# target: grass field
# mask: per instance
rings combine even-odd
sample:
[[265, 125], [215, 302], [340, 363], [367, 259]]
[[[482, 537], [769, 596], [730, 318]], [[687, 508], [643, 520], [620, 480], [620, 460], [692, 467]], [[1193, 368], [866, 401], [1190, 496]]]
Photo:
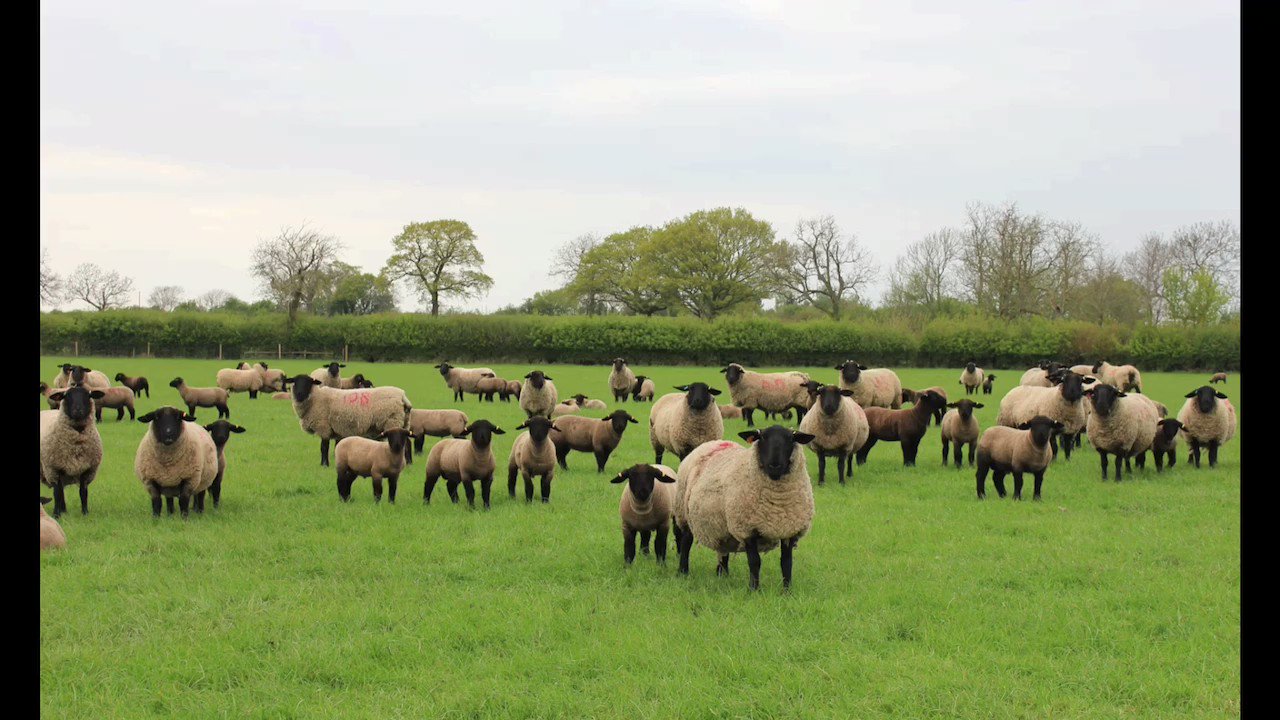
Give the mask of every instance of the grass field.
[[[333, 469], [319, 467], [318, 440], [301, 432], [289, 402], [236, 395], [230, 417], [249, 431], [230, 440], [222, 506], [201, 516], [151, 518], [149, 498], [132, 472], [134, 453], [146, 426], [104, 417], [104, 463], [91, 490], [91, 515], [81, 516], [74, 491], [62, 521], [69, 547], [41, 556], [41, 710], [50, 717], [416, 718], [421, 717], [742, 717], [1173, 718], [1240, 715], [1240, 434], [1223, 450], [1217, 469], [1188, 467], [1184, 444], [1175, 470], [1157, 475], [1152, 465], [1119, 483], [1101, 482], [1097, 456], [1086, 443], [1069, 463], [1060, 457], [1046, 475], [1042, 503], [974, 499], [974, 471], [942, 468], [937, 428], [930, 427], [916, 468], [903, 468], [898, 444], [880, 443], [848, 484], [817, 487], [814, 526], [796, 550], [793, 588], [782, 592], [777, 550], [764, 555], [760, 592], [748, 592], [746, 558], [734, 556], [730, 578], [715, 577], [715, 554], [695, 544], [688, 578], [678, 576], [673, 542], [665, 568], [643, 555], [624, 568], [614, 472], [653, 458], [647, 435], [648, 403], [624, 404], [638, 418], [600, 476], [590, 455], [574, 453], [554, 481], [550, 506], [507, 498], [504, 464], [523, 415], [516, 404], [464, 402], [470, 419], [487, 418], [509, 431], [494, 442], [499, 469], [490, 512], [451, 505], [441, 484], [428, 507], [420, 502], [425, 455], [405, 471], [397, 505], [374, 504], [368, 479], [357, 480], [350, 504], [339, 503]], [[194, 385], [211, 385], [220, 361], [78, 358], [93, 369], [148, 376], [153, 397], [139, 399], [139, 411], [181, 402], [167, 381], [180, 374]], [[450, 392], [430, 365], [350, 363], [344, 372], [405, 389], [416, 407], [452, 407]], [[564, 397], [579, 391], [607, 400], [608, 367], [544, 366]], [[1146, 392], [1174, 410], [1208, 375], [1145, 373]], [[716, 368], [636, 366], [664, 391], [698, 379], [727, 390]], [[963, 395], [958, 369], [899, 371], [906, 387], [944, 386], [954, 400]], [[987, 370], [1000, 376], [978, 417], [985, 429], [1021, 370]], [[50, 380], [67, 358], [45, 357], [41, 379]], [[1242, 412], [1238, 374], [1223, 389]], [[503, 377], [521, 377], [530, 367], [491, 365]], [[287, 372], [309, 372], [316, 364], [283, 361]], [[835, 370], [813, 367], [814, 379], [834, 381]], [[201, 424], [215, 420], [216, 410], [200, 409]], [[746, 423], [725, 423], [731, 440]]]

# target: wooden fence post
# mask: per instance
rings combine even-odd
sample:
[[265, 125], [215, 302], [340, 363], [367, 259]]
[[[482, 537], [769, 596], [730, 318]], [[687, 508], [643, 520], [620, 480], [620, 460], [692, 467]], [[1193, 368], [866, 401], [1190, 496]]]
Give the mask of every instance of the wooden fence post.
[[219, 361], [223, 359], [223, 348], [222, 343], [219, 343], [218, 357]]
[[282, 359], [282, 344], [278, 344], [278, 356], [277, 354], [278, 359]]
[[74, 347], [74, 353], [77, 358], [79, 354], [78, 345], [78, 339], [77, 341], [73, 341]]
[[148, 341], [147, 346], [147, 355], [149, 356], [151, 355], [151, 351], [150, 344]]
[[343, 359], [344, 363], [348, 362], [349, 358], [348, 350], [350, 345], [344, 344], [344, 357]]

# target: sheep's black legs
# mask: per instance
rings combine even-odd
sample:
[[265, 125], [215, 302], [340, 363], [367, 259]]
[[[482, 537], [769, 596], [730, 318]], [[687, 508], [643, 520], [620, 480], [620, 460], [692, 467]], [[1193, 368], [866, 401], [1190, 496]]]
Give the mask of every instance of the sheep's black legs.
[[853, 467], [855, 463], [855, 454], [851, 451], [846, 457], [846, 470], [847, 476], [851, 478], [853, 473]]
[[216, 509], [220, 504], [220, 494], [223, 477], [223, 472], [220, 470], [210, 488], [210, 494], [212, 495], [213, 505]]
[[429, 474], [426, 477], [424, 484], [424, 494], [423, 492], [424, 503], [429, 503], [436, 484], [439, 478], [438, 477], [434, 477]]
[[175, 496], [167, 496], [165, 500], [167, 507], [167, 513], [172, 516], [175, 512]]
[[826, 457], [824, 452], [819, 451], [817, 454], [818, 458], [819, 472], [819, 485], [825, 484]]
[[624, 563], [629, 566], [633, 563], [636, 553], [636, 532], [633, 530], [624, 530]]
[[[945, 439], [941, 440], [942, 456], [942, 463], [944, 467], [948, 464], [949, 448], [949, 442]], [[959, 452], [957, 452], [957, 458], [959, 458]]]
[[[481, 479], [481, 494], [483, 506], [486, 510], [490, 508], [490, 496], [493, 479], [491, 475]], [[468, 496], [470, 501], [471, 496], [469, 492]]]
[[373, 495], [376, 503], [380, 503], [383, 493], [383, 485], [381, 477], [373, 476], [371, 480]]
[[325, 467], [329, 466], [329, 439], [320, 439], [320, 446], [321, 466]]
[[1208, 457], [1208, 461], [1211, 468], [1217, 466], [1217, 457], [1219, 445], [1217, 441], [1215, 440], [1209, 442]]
[[1153, 457], [1155, 462], [1157, 473], [1161, 473], [1163, 471], [1165, 452], [1159, 451], [1153, 453]]
[[754, 427], [753, 416], [754, 412], [754, 408], [743, 408], [742, 413], [744, 419], [746, 420], [748, 427]]
[[789, 588], [791, 583], [793, 559], [793, 551], [796, 541], [793, 537], [789, 539], [783, 539], [780, 545], [781, 558], [780, 563], [784, 589]]
[[63, 485], [60, 481], [53, 484], [54, 500], [54, 512], [53, 514], [55, 518], [59, 516], [66, 511], [65, 489]]
[[1191, 442], [1191, 449], [1188, 460], [1189, 463], [1194, 462], [1194, 465], [1198, 470], [1201, 466], [1201, 450], [1199, 441], [1193, 439]]
[[664, 448], [660, 446], [654, 447], [655, 457], [654, 464], [661, 464], [663, 458], [664, 452]]
[[1043, 471], [1033, 474], [1034, 482], [1034, 489], [1033, 500], [1037, 501], [1041, 500], [1041, 488], [1044, 475]]
[[979, 500], [985, 499], [985, 484], [986, 476], [989, 470], [989, 464], [980, 460], [977, 466], [975, 477], [976, 479], [976, 493]]
[[185, 519], [189, 516], [190, 503], [191, 499], [191, 490], [189, 484], [184, 484], [180, 491], [179, 500], [179, 507], [181, 516]]
[[917, 438], [913, 440], [904, 440], [902, 443], [904, 466], [914, 467], [917, 454], [921, 438]]
[[524, 486], [526, 502], [532, 502], [534, 497], [534, 487], [531, 473], [524, 476]]
[[837, 478], [841, 484], [845, 484], [846, 462], [846, 456], [843, 452], [837, 455]]
[[1171, 470], [1175, 466], [1176, 462], [1176, 450], [1168, 450], [1168, 466]]
[[861, 448], [859, 449], [856, 455], [857, 461], [857, 465], [863, 465], [871, 449], [879, 439], [873, 437], [869, 437]]
[[389, 503], [394, 505], [395, 501], [398, 482], [398, 476], [390, 476], [387, 478], [389, 487]]
[[1146, 452], [1144, 451], [1138, 455], [1135, 459], [1135, 464], [1137, 468], [1145, 470]]
[[[345, 473], [340, 471], [337, 475], [337, 490], [342, 502], [348, 502], [350, 499], [350, 491], [355, 478], [355, 474], [348, 471]], [[379, 489], [375, 489], [375, 497], [381, 494]]]
[[1013, 472], [1014, 486], [1014, 490], [1013, 499], [1020, 501], [1021, 499], [1021, 492], [1024, 480], [1022, 472], [1015, 471]]
[[1125, 456], [1124, 461], [1124, 467], [1125, 471], [1131, 474], [1132, 472], [1132, 468], [1131, 461], [1129, 456]]
[[198, 513], [203, 513], [204, 507], [204, 500], [207, 490], [205, 491], [201, 491], [193, 494], [192, 505], [193, 510]]
[[406, 465], [409, 465], [413, 463], [413, 452], [411, 444], [406, 443], [404, 451], [404, 454]]
[[557, 461], [562, 469], [567, 470], [567, 456], [569, 449], [567, 445], [562, 448], [558, 446], [556, 451], [557, 455]]
[[413, 443], [414, 453], [420, 454], [424, 451], [426, 433], [421, 434], [413, 439]]
[[[88, 483], [82, 479], [79, 484], [79, 493], [82, 515], [87, 515], [89, 511], [88, 500]], [[1216, 463], [1216, 449], [1212, 449], [1211, 464]]]
[[468, 481], [464, 483], [464, 488], [469, 506], [474, 508], [475, 504], [475, 499], [476, 493], [474, 485], [474, 481]]
[[661, 564], [665, 564], [667, 545], [667, 536], [668, 532], [665, 527], [660, 527], [655, 531], [654, 540], [654, 553], [656, 561]]
[[1058, 454], [1058, 450], [1057, 433], [1050, 434], [1049, 445], [1051, 449], [1052, 453], [1051, 457], [1055, 460]]
[[1114, 467], [1115, 479], [1114, 477], [1115, 482], [1120, 482], [1122, 478], [1122, 458], [1118, 453], [1115, 457]]
[[[514, 466], [510, 466], [508, 469], [508, 485], [509, 495], [513, 500], [516, 496], [516, 484], [518, 469]], [[527, 475], [524, 476], [528, 493], [531, 496], [531, 484]]]
[[228, 405], [224, 404], [217, 406], [218, 410], [218, 416], [220, 419], [224, 417], [229, 419], [230, 413]]
[[157, 494], [152, 496], [151, 501], [152, 511], [153, 517], [158, 518], [161, 516], [162, 501], [160, 496]]
[[610, 453], [606, 452], [596, 452], [595, 457], [597, 461], [598, 472], [604, 472], [605, 466]]
[[758, 590], [759, 584], [759, 576], [761, 564], [761, 557], [758, 548], [758, 537], [754, 534], [745, 542], [750, 574], [749, 588], [752, 590]]
[[976, 442], [970, 442], [968, 449], [968, 465], [973, 468], [975, 461], [975, 456]]
[[549, 474], [543, 474], [540, 479], [541, 501], [548, 504], [551, 492], [551, 482], [552, 476]]
[[689, 527], [682, 528], [676, 526], [677, 549], [679, 554], [679, 573], [687, 575], [689, 571], [689, 554], [693, 540]]
[[1098, 453], [1100, 457], [1101, 471], [1103, 480], [1107, 480], [1108, 464], [1107, 452], [1098, 448]]
[[641, 541], [640, 550], [642, 554], [650, 555], [650, 541], [652, 532], [648, 530], [643, 530], [640, 534]]
[[719, 555], [716, 570], [716, 576], [727, 576], [729, 573], [729, 565], [730, 555], [726, 553]]
[[452, 503], [457, 504], [459, 503], [458, 485], [458, 481], [450, 480], [446, 480], [446, 489]]
[[1006, 471], [997, 468], [993, 468], [993, 476], [992, 480], [999, 497], [1004, 498], [1007, 494], [1004, 482]]

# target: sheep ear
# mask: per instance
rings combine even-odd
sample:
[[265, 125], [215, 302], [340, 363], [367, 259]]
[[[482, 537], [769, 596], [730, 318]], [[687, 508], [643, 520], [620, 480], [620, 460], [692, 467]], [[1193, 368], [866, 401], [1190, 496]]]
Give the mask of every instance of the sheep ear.
[[526, 379], [531, 377], [532, 373], [529, 373], [524, 376]]
[[980, 403], [975, 403], [973, 407], [976, 409], [985, 407], [984, 406], [984, 404]]
[[432, 367], [437, 369], [441, 367], [440, 363], [435, 365]]
[[40, 496], [40, 501], [41, 505], [42, 505], [46, 504], [52, 500], [51, 498]]
[[838, 370], [842, 370], [843, 368], [842, 364], [837, 366], [836, 366], [832, 369]]
[[1018, 424], [1017, 429], [1023, 430], [1027, 430], [1030, 426], [1029, 423], [1024, 423]]
[[95, 399], [99, 399], [104, 397], [105, 393], [99, 390], [95, 390], [90, 393], [91, 398]]
[[1219, 392], [1215, 392], [1215, 396], [1218, 398], [1223, 399], [1227, 399], [1228, 396], [1226, 394]]
[[1197, 392], [1198, 391], [1193, 391], [1188, 393], [1183, 397], [1188, 398], [1192, 398], [1196, 396]]
[[137, 418], [137, 421], [143, 423], [150, 423], [154, 419], [155, 413], [154, 411], [142, 415]]
[[760, 434], [758, 430], [747, 430], [739, 433], [739, 437], [745, 440], [749, 443], [753, 443], [759, 439]]
[[958, 403], [955, 402], [951, 402], [946, 405], [946, 407], [954, 408], [958, 407]]
[[630, 478], [624, 473], [621, 472], [609, 481], [614, 484], [625, 482]]
[[716, 396], [720, 395], [722, 392], [718, 389], [712, 388], [708, 388], [708, 392], [713, 395]]
[[338, 363], [338, 367], [341, 368], [346, 367], [345, 363]]
[[495, 427], [491, 430], [493, 434], [505, 434], [505, 431], [499, 427]]
[[[54, 401], [61, 401], [65, 395], [65, 391], [58, 391], [51, 394], [47, 398]], [[1188, 397], [1192, 397], [1189, 394]]]
[[1082, 384], [1091, 384], [1096, 382], [1096, 378], [1092, 377], [1086, 377], [1081, 380]]
[[673, 386], [675, 390], [676, 389], [683, 392], [687, 392], [689, 390], [689, 386], [687, 385], [683, 385], [681, 386]]
[[464, 438], [468, 436], [471, 432], [471, 428], [467, 427], [463, 431], [459, 433], [454, 435], [453, 437], [458, 438]]
[[859, 370], [866, 370], [868, 369], [867, 366], [859, 364], [857, 366]]
[[628, 422], [632, 423], [636, 423], [640, 422], [634, 417], [628, 414]]
[[720, 373], [727, 373], [729, 369], [727, 366], [726, 367], [719, 370]]
[[852, 390], [846, 389], [841, 389], [840, 394], [846, 397], [853, 397], [854, 393]]
[[1129, 395], [1127, 393], [1121, 392], [1117, 392], [1116, 397], [1121, 398], [1126, 397]]
[[660, 472], [655, 478], [660, 482], [669, 483], [673, 483], [677, 482], [677, 478], [673, 478], [666, 474]]
[[803, 432], [795, 432], [793, 435], [793, 440], [799, 444], [807, 444], [815, 439], [815, 435]]
[[528, 425], [527, 421], [525, 421], [518, 425], [515, 429], [517, 430], [524, 429], [528, 427]]

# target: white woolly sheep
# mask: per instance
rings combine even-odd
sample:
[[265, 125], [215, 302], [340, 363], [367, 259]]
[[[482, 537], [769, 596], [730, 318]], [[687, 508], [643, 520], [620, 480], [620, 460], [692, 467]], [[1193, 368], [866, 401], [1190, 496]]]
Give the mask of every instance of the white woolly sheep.
[[662, 462], [664, 451], [668, 450], [682, 459], [704, 442], [722, 439], [724, 431], [723, 420], [719, 408], [714, 402], [714, 397], [722, 391], [710, 387], [705, 383], [697, 382], [675, 387], [682, 392], [667, 394], [658, 399], [653, 406], [649, 418], [650, 429], [649, 434], [650, 442], [655, 454], [655, 465]]
[[960, 377], [960, 383], [965, 387], [966, 395], [977, 394], [979, 387], [985, 382], [985, 372], [972, 361], [967, 364]]
[[603, 472], [608, 458], [621, 442], [622, 435], [628, 426], [639, 421], [624, 410], [617, 410], [607, 416], [599, 419], [576, 416], [567, 416], [556, 419], [550, 438], [556, 447], [557, 460], [562, 469], [567, 470], [567, 456], [570, 451], [589, 452], [593, 453], [596, 459], [598, 472]]
[[974, 464], [976, 444], [980, 434], [980, 426], [972, 411], [985, 407], [983, 403], [976, 403], [966, 398], [959, 401], [946, 404], [951, 410], [946, 413], [941, 424], [942, 456], [942, 463], [944, 467], [948, 464], [949, 445], [954, 446], [954, 463], [957, 470], [961, 467], [963, 445], [969, 445], [968, 463], [971, 468]]
[[784, 412], [794, 408], [797, 414], [797, 423], [809, 406], [810, 400], [806, 385], [810, 380], [809, 374], [797, 371], [774, 373], [763, 373], [747, 370], [739, 363], [731, 363], [719, 371], [725, 374], [733, 404], [743, 409], [743, 416], [749, 426], [754, 426], [753, 416], [756, 409], [768, 412]]
[[1093, 366], [1092, 373], [1101, 382], [1109, 384], [1124, 392], [1134, 391], [1142, 393], [1142, 381], [1140, 373], [1135, 366], [1129, 364], [1116, 366], [1108, 363], [1104, 360]]
[[255, 399], [263, 384], [263, 376], [257, 371], [252, 369], [248, 370], [241, 370], [226, 368], [218, 370], [216, 377], [216, 386], [227, 391], [228, 393], [247, 392], [251, 399]]
[[490, 508], [490, 492], [496, 465], [491, 446], [493, 435], [506, 433], [486, 420], [480, 419], [471, 424], [455, 439], [445, 439], [436, 444], [428, 454], [424, 492], [424, 503], [429, 503], [436, 484], [441, 477], [445, 478], [448, 493], [453, 504], [459, 503], [457, 487], [463, 483], [469, 506], [474, 507], [475, 494], [474, 481], [480, 480], [484, 509]]
[[609, 377], [609, 386], [613, 395], [615, 402], [624, 402], [632, 392], [636, 382], [636, 377], [633, 371], [627, 366], [627, 361], [623, 358], [619, 357], [612, 360], [612, 365]]
[[[1108, 453], [1115, 456], [1115, 481], [1120, 482], [1122, 478], [1121, 466], [1125, 459], [1142, 455], [1150, 448], [1160, 417], [1152, 401], [1140, 395], [1129, 395], [1106, 383], [1098, 383], [1084, 393], [1090, 405], [1090, 412], [1087, 419], [1087, 431], [1091, 444], [1100, 456], [1102, 479], [1107, 479]], [[1144, 461], [1138, 460], [1140, 468]]]
[[902, 407], [902, 384], [895, 372], [886, 368], [870, 369], [851, 360], [847, 360], [834, 368], [840, 372], [838, 384], [843, 389], [849, 389], [853, 391], [852, 399], [865, 409], [869, 407], [879, 407], [898, 409]]
[[837, 460], [837, 478], [842, 485], [846, 477], [852, 475], [853, 456], [866, 443], [870, 431], [866, 413], [852, 398], [853, 391], [832, 385], [818, 387], [816, 403], [805, 416], [800, 425], [799, 430], [814, 436], [806, 447], [817, 455], [819, 463], [819, 485], [825, 484], [826, 457], [834, 455]]
[[[309, 375], [298, 375], [293, 380], [293, 407], [303, 430], [320, 438], [321, 466], [329, 466], [328, 447], [331, 440], [338, 441], [346, 437], [379, 437], [383, 432], [396, 428], [409, 428], [412, 406], [404, 391], [398, 387], [390, 386], [368, 389], [341, 390], [317, 384]], [[406, 445], [406, 462], [412, 462], [411, 454]]]
[[491, 368], [466, 368], [456, 367], [447, 362], [433, 366], [438, 369], [447, 386], [453, 391], [453, 401], [464, 401], [466, 392], [478, 394], [477, 384], [483, 377], [496, 377], [496, 373]]
[[1185, 395], [1187, 399], [1178, 413], [1177, 420], [1182, 423], [1181, 433], [1190, 445], [1188, 462], [1200, 468], [1201, 446], [1207, 446], [1209, 467], [1216, 467], [1218, 449], [1233, 437], [1237, 428], [1236, 413], [1226, 394], [1216, 391], [1207, 384]]
[[606, 404], [603, 400], [589, 398], [584, 394], [575, 394], [565, 401], [565, 403], [571, 403], [575, 404], [581, 408], [586, 409], [603, 410], [608, 408]]
[[576, 415], [580, 413], [582, 408], [571, 401], [564, 401], [556, 405], [553, 409], [551, 415], [552, 419], [567, 415]]
[[45, 512], [43, 505], [51, 501], [51, 498], [41, 497], [40, 518], [40, 550], [60, 549], [66, 546], [66, 536], [59, 523]]
[[127, 408], [131, 421], [136, 418], [134, 402], [135, 395], [131, 389], [122, 386], [103, 388], [103, 397], [94, 400], [95, 421], [101, 422], [103, 408], [117, 409], [117, 422], [121, 421]]
[[101, 397], [103, 391], [77, 386], [57, 390], [48, 397], [59, 404], [59, 409], [40, 411], [40, 481], [54, 490], [54, 518], [67, 511], [64, 487], [78, 485], [82, 515], [88, 513], [88, 488], [95, 478], [103, 458], [102, 441], [93, 417], [93, 401]]
[[208, 407], [217, 408], [219, 418], [230, 417], [228, 402], [229, 394], [227, 390], [218, 387], [206, 388], [194, 388], [187, 385], [182, 377], [178, 377], [168, 384], [177, 390], [188, 409], [188, 414], [195, 418], [197, 407]]
[[412, 453], [408, 451], [409, 431], [404, 428], [392, 428], [380, 434], [377, 440], [361, 437], [346, 437], [339, 441], [335, 448], [335, 461], [337, 473], [337, 489], [342, 502], [349, 502], [352, 485], [357, 477], [371, 477], [375, 503], [381, 502], [384, 477], [388, 484], [389, 503], [394, 505], [399, 477], [406, 465], [406, 460]]
[[[135, 455], [134, 469], [136, 475], [150, 496], [153, 517], [161, 514], [161, 498], [177, 496], [182, 516], [187, 517], [192, 497], [210, 487], [217, 476], [218, 464], [217, 449], [209, 433], [195, 422], [195, 418], [172, 406], [164, 406], [139, 417], [137, 421], [151, 424], [144, 434]], [[168, 508], [172, 515], [172, 503]]]
[[1015, 481], [1014, 500], [1020, 500], [1024, 473], [1029, 472], [1034, 476], [1034, 500], [1041, 500], [1041, 489], [1045, 470], [1054, 457], [1049, 442], [1054, 433], [1061, 430], [1061, 423], [1042, 415], [1038, 415], [1014, 428], [998, 426], [988, 428], [980, 437], [977, 450], [976, 491], [979, 500], [985, 499], [985, 480], [989, 471], [993, 473], [993, 482], [1000, 497], [1007, 496], [1003, 481], [1005, 474], [1012, 473]]
[[340, 369], [346, 366], [344, 363], [332, 362], [327, 365], [313, 370], [309, 375], [315, 382], [326, 387], [341, 389], [341, 384]]
[[[1069, 460], [1078, 434], [1086, 428], [1087, 418], [1084, 399], [1084, 386], [1095, 382], [1094, 378], [1084, 378], [1064, 368], [1051, 375], [1052, 387], [1023, 385], [1013, 388], [1002, 398], [996, 424], [1008, 427], [1016, 427], [1039, 415], [1047, 416], [1061, 424], [1060, 434], [1069, 437], [1061, 443], [1065, 458]], [[1056, 455], [1057, 444], [1056, 437], [1050, 440], [1051, 451]]]
[[540, 370], [535, 370], [525, 375], [525, 381], [521, 389], [519, 405], [529, 418], [538, 415], [550, 418], [552, 411], [558, 403], [558, 394], [552, 379]]
[[468, 416], [462, 411], [451, 409], [413, 409], [410, 414], [409, 429], [414, 439], [414, 451], [418, 454], [422, 454], [425, 444], [426, 436], [439, 437], [460, 436], [469, 422]]
[[373, 384], [369, 381], [361, 374], [358, 373], [349, 377], [339, 377], [338, 389], [353, 389], [372, 388]]
[[514, 441], [508, 460], [508, 488], [510, 497], [514, 499], [516, 495], [516, 482], [518, 474], [523, 476], [526, 501], [532, 503], [534, 491], [532, 478], [536, 475], [540, 477], [542, 503], [548, 503], [557, 458], [556, 445], [549, 439], [549, 435], [555, 428], [552, 421], [540, 416], [535, 416], [516, 427], [517, 430], [526, 429]]
[[251, 365], [247, 362], [241, 362], [237, 369], [244, 370], [256, 370], [262, 378], [263, 383], [260, 392], [282, 392], [287, 390], [286, 376], [283, 370], [270, 368], [267, 362], [260, 361]]
[[484, 376], [476, 384], [476, 390], [480, 400], [486, 400], [490, 402], [494, 402], [494, 396], [499, 395], [501, 399], [506, 400], [508, 397], [508, 385], [506, 380], [496, 376]]
[[[105, 389], [110, 387], [110, 381], [104, 373], [81, 366], [75, 365], [64, 365], [63, 368], [68, 368], [66, 381], [62, 387], [68, 387], [72, 385], [82, 385], [91, 389]], [[58, 386], [55, 380], [55, 387]]]
[[619, 512], [624, 543], [624, 561], [628, 566], [634, 561], [636, 550], [635, 539], [638, 532], [641, 537], [641, 551], [648, 555], [650, 535], [654, 533], [654, 556], [659, 565], [665, 563], [668, 536], [675, 499], [675, 485], [677, 478], [675, 471], [664, 465], [637, 464], [623, 471], [612, 479], [612, 484], [625, 483], [619, 502]]
[[656, 387], [653, 380], [643, 375], [637, 375], [632, 390], [632, 399], [636, 401], [653, 401], [656, 391]]
[[814, 436], [775, 425], [762, 431], [750, 430], [738, 434], [753, 444], [747, 448], [728, 441], [712, 441], [699, 446], [679, 464], [674, 513], [675, 534], [680, 557], [679, 573], [687, 574], [689, 553], [694, 540], [718, 553], [717, 575], [728, 574], [730, 552], [747, 552], [751, 590], [758, 590], [761, 553], [780, 546], [783, 587], [791, 585], [793, 547], [810, 528], [814, 512], [814, 500], [803, 447]]

